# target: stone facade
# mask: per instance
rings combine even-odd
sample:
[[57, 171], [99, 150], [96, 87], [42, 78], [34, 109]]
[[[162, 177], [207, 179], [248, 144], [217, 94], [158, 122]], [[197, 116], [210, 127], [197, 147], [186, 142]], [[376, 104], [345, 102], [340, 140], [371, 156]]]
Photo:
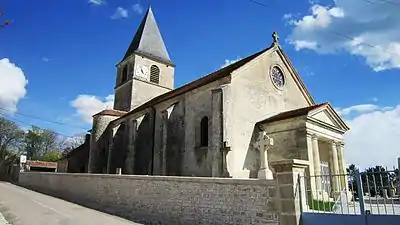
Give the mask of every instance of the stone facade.
[[[307, 172], [308, 176], [321, 175], [321, 166], [327, 163], [331, 174], [345, 173], [345, 162], [343, 152], [343, 134], [349, 129], [340, 117], [328, 103], [316, 104], [289, 59], [283, 51], [274, 34], [274, 41], [269, 47], [239, 61], [181, 87], [173, 89], [175, 66], [170, 59], [159, 32], [152, 13], [149, 9], [124, 58], [117, 68], [117, 78], [114, 109], [103, 111], [93, 116], [93, 126], [90, 145], [88, 173], [116, 173], [117, 169], [121, 169], [123, 174], [210, 177], [250, 178], [273, 179], [270, 163], [282, 160], [303, 160], [308, 162]], [[342, 180], [332, 180], [332, 187], [340, 187], [346, 182]], [[158, 70], [152, 71], [146, 79], [146, 68], [156, 66]], [[323, 192], [317, 184], [313, 181], [312, 188]]]

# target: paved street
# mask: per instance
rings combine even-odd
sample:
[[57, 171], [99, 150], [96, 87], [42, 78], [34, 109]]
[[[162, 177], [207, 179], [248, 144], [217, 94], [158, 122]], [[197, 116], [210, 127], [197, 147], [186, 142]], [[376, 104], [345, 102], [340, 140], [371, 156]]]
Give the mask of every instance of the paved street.
[[128, 225], [139, 224], [125, 220], [121, 218], [106, 214], [71, 203], [55, 198], [35, 192], [8, 183], [0, 182], [0, 225], [8, 224], [2, 218], [1, 213], [11, 225], [72, 225], [101, 225], [106, 224], [111, 225]]

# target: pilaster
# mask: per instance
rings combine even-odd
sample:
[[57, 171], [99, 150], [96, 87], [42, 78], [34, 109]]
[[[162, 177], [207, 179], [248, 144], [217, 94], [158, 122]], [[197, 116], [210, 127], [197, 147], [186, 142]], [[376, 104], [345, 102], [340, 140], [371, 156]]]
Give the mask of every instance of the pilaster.
[[137, 132], [137, 120], [132, 118], [129, 118], [128, 121], [128, 139], [127, 137], [128, 143], [127, 145], [128, 149], [127, 156], [125, 162], [124, 169], [124, 173], [129, 174], [134, 174], [135, 162], [135, 153], [136, 149], [135, 148]]
[[106, 173], [109, 174], [111, 173], [112, 161], [112, 156], [114, 148], [114, 138], [116, 131], [116, 129], [114, 128], [109, 128], [111, 129], [107, 132], [108, 138], [108, 147], [107, 156], [107, 166]]
[[167, 110], [163, 110], [161, 116], [161, 156], [162, 154], [161, 161], [161, 170], [162, 168], [161, 174], [163, 175], [167, 175], [167, 166], [166, 168], [167, 160], [167, 156], [166, 158], [167, 150], [167, 139], [168, 121], [168, 112]]
[[223, 126], [222, 103], [223, 105], [222, 97], [223, 97], [222, 93], [222, 89], [212, 90], [212, 117], [211, 138], [211, 142], [212, 164], [212, 177], [217, 177], [221, 176], [222, 171], [221, 170], [221, 152], [223, 133]]

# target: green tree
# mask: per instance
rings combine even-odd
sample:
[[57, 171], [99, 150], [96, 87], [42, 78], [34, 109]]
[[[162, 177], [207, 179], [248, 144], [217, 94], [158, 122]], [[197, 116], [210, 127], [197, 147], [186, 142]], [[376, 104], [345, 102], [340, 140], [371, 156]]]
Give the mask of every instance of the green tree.
[[28, 159], [37, 160], [44, 156], [48, 152], [56, 150], [58, 147], [57, 139], [57, 135], [53, 131], [32, 126], [32, 128], [26, 133], [25, 138], [25, 147]]
[[40, 159], [40, 160], [50, 162], [55, 162], [59, 160], [62, 156], [62, 153], [61, 152], [57, 150], [52, 150], [54, 151], [50, 151], [44, 154]]
[[[396, 179], [398, 172], [397, 170], [389, 172], [384, 167], [380, 166], [374, 166], [376, 167], [371, 167], [365, 170], [365, 171], [362, 175], [362, 180], [364, 188], [364, 192], [368, 193], [369, 192], [371, 196], [375, 196], [377, 194], [381, 195], [382, 197], [384, 189], [389, 190], [392, 188], [393, 184], [396, 180]], [[388, 191], [389, 196], [390, 192]]]
[[21, 150], [21, 144], [23, 139], [24, 133], [17, 124], [13, 122], [0, 117], [0, 178], [6, 176], [9, 168], [14, 163], [18, 162], [19, 158], [19, 154]]

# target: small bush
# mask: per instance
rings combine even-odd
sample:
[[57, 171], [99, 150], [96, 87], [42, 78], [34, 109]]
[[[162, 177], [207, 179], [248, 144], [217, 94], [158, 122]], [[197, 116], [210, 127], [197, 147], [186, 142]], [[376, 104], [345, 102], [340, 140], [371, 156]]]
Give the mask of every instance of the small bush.
[[317, 200], [313, 199], [311, 203], [309, 205], [310, 209], [321, 211], [332, 212], [333, 210], [334, 202], [328, 202], [320, 200]]

